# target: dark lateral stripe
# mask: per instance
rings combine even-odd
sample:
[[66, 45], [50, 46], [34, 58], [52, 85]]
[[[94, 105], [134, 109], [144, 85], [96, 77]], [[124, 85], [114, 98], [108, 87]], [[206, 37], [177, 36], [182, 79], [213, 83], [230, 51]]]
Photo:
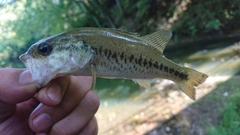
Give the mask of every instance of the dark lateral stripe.
[[135, 59], [135, 63], [137, 64], [138, 63], [138, 59], [136, 57]]
[[99, 50], [99, 54], [103, 53], [102, 52], [102, 46], [100, 46]]
[[137, 62], [138, 62], [138, 63], [141, 67], [142, 61], [142, 55], [141, 53], [140, 57]]
[[168, 72], [168, 67], [166, 66], [164, 66], [164, 71], [167, 72]]
[[144, 59], [144, 60], [143, 64], [145, 68], [147, 65], [147, 59]]
[[170, 74], [174, 73], [175, 70], [172, 68], [170, 68], [169, 71]]
[[116, 63], [120, 65], [121, 64], [127, 64], [127, 62], [131, 62], [130, 63], [134, 62], [134, 64], [133, 69], [137, 70], [141, 70], [141, 72], [143, 72], [142, 68], [137, 68], [136, 64], [137, 65], [142, 66], [146, 68], [155, 68], [156, 70], [160, 70], [167, 73], [171, 74], [176, 77], [183, 80], [188, 80], [188, 75], [184, 73], [178, 71], [173, 68], [171, 68], [167, 66], [162, 63], [158, 63], [157, 61], [153, 62], [152, 62], [151, 58], [150, 60], [146, 60], [148, 59], [142, 57], [142, 53], [139, 58], [134, 57], [134, 55], [129, 56], [131, 57], [126, 57], [124, 54], [124, 52], [118, 52], [120, 53], [114, 52], [113, 52], [109, 49], [103, 49], [102, 45], [101, 47], [100, 45], [99, 49], [95, 47], [92, 47], [92, 48], [95, 52], [96, 55], [105, 55], [109, 61], [111, 57], [111, 59], [115, 60]]
[[178, 72], [180, 71], [175, 71], [173, 75], [183, 80], [187, 80], [188, 79], [188, 75], [183, 73]]
[[124, 56], [124, 52], [122, 52], [120, 56], [121, 60], [123, 60]]
[[185, 73], [181, 73], [179, 74], [179, 78], [181, 78], [183, 80], [188, 80], [188, 75], [184, 74]]
[[[158, 70], [161, 70], [165, 72], [173, 75], [174, 76], [179, 78], [183, 80], [188, 80], [188, 75], [184, 73], [182, 73], [178, 71], [173, 68], [169, 68], [168, 66], [161, 64], [163, 63], [159, 64], [159, 63], [155, 61], [153, 65], [154, 68]], [[152, 64], [152, 63], [150, 60], [148, 63], [150, 68]]]
[[152, 62], [150, 61], [148, 62], [150, 69], [152, 66]]
[[110, 57], [111, 57], [112, 53], [110, 49], [109, 50], [107, 57], [108, 61]]
[[126, 65], [127, 63], [127, 58], [125, 56], [124, 61]]
[[134, 58], [134, 55], [131, 55], [129, 60], [130, 60], [131, 63]]
[[160, 70], [164, 69], [163, 68], [163, 64], [161, 62], [160, 66]]
[[99, 53], [97, 48], [93, 47], [92, 48], [94, 51], [97, 56]]
[[104, 55], [107, 56], [108, 52], [108, 49], [105, 49], [104, 51]]
[[115, 51], [112, 56], [113, 59], [116, 59], [117, 57], [117, 53]]
[[158, 69], [159, 67], [158, 68], [158, 63], [156, 61], [153, 65], [154, 68]]

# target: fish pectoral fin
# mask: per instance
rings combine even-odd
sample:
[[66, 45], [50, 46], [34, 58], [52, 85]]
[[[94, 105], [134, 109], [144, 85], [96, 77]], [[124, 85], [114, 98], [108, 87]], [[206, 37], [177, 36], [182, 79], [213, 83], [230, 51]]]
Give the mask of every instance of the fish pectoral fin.
[[137, 83], [141, 86], [147, 89], [151, 90], [152, 86], [151, 88], [152, 80], [140, 79], [132, 79], [133, 81]]
[[91, 69], [93, 81], [92, 82], [92, 90], [95, 90], [96, 82], [96, 68], [94, 64], [91, 64]]
[[162, 54], [164, 52], [162, 51], [166, 48], [165, 47], [171, 38], [172, 36], [172, 32], [169, 30], [160, 30], [158, 31], [148, 35], [143, 36], [139, 37], [144, 40], [146, 42], [151, 46], [158, 49]]

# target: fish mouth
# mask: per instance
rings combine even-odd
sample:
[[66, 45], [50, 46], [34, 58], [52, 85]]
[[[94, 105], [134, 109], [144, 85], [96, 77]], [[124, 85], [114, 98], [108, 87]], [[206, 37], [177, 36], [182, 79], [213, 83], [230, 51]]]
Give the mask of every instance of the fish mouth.
[[24, 64], [26, 64], [24, 63], [28, 60], [26, 59], [29, 59], [31, 56], [25, 53], [21, 55], [20, 54], [19, 58]]
[[24, 64], [30, 72], [32, 76], [32, 79], [36, 84], [38, 88], [41, 88], [48, 84], [48, 82], [54, 78], [54, 75], [53, 77], [51, 72], [50, 74], [48, 67], [47, 69], [47, 66], [43, 63], [44, 62], [38, 59], [34, 59], [31, 55], [25, 53], [20, 56], [19, 57], [19, 58]]

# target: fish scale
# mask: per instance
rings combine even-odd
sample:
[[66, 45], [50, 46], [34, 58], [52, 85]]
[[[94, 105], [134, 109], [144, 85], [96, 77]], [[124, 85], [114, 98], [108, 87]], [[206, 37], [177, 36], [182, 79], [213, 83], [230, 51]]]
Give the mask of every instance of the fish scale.
[[167, 30], [160, 30], [154, 33], [144, 36], [119, 30], [103, 28], [81, 28], [63, 32], [41, 40], [38, 42], [32, 45], [26, 53], [20, 56], [20, 58], [31, 72], [33, 79], [39, 87], [45, 86], [48, 82], [57, 77], [67, 75], [77, 75], [98, 77], [119, 78], [126, 78], [131, 79], [143, 86], [150, 88], [151, 84], [150, 80], [162, 78], [171, 80], [178, 84], [180, 87], [190, 98], [195, 99], [195, 89], [194, 87], [204, 82], [208, 76], [192, 69], [180, 66], [168, 59], [164, 57], [163, 52], [164, 49], [171, 37], [171, 31]]
[[[154, 58], [156, 59], [154, 62], [152, 57], [147, 58], [143, 58], [143, 54], [138, 54], [139, 56], [131, 54], [125, 55], [121, 50], [117, 52], [114, 52], [110, 51], [109, 56], [107, 52], [108, 52], [108, 48], [104, 48], [101, 46], [99, 46], [92, 44], [91, 45], [93, 49], [96, 53], [96, 62], [97, 76], [112, 76], [125, 78], [129, 78], [140, 79], [138, 78], [151, 79], [156, 78], [160, 76], [163, 76], [168, 77], [166, 76], [172, 77], [172, 75], [176, 77], [179, 77], [179, 79], [187, 79], [187, 75], [177, 70], [176, 69], [175, 74], [172, 74], [174, 69], [169, 67], [171, 67], [172, 66], [170, 64], [168, 67], [166, 64], [171, 63], [167, 62], [158, 63], [162, 61], [162, 60], [158, 58]], [[97, 67], [103, 68], [104, 66], [106, 72], [100, 73], [97, 71], [100, 70], [102, 70]], [[147, 49], [152, 49], [147, 51], [150, 51], [148, 52], [155, 50], [159, 56], [159, 52], [155, 49], [151, 48], [144, 48]], [[89, 42], [85, 39], [83, 39], [87, 44]], [[126, 71], [127, 75], [123, 74], [123, 71]], [[109, 69], [114, 71], [109, 73]], [[127, 71], [130, 69], [135, 69], [130, 71], [132, 72]], [[112, 64], [107, 64], [109, 63], [110, 60]], [[168, 71], [168, 69], [171, 69], [171, 72]], [[172, 65], [173, 68], [173, 66], [177, 66], [176, 65]], [[114, 68], [111, 66], [114, 65]]]

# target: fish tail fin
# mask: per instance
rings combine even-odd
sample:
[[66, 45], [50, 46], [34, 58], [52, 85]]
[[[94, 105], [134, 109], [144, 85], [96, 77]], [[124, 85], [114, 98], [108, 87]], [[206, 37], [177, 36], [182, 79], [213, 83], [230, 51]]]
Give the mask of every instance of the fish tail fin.
[[205, 80], [209, 77], [207, 75], [197, 71], [189, 68], [183, 67], [185, 71], [188, 75], [188, 79], [186, 80], [177, 81], [176, 83], [180, 86], [181, 90], [190, 98], [194, 100], [195, 100], [196, 97], [195, 86], [197, 86], [202, 83], [206, 81]]
[[[196, 99], [196, 94], [195, 87], [204, 82], [208, 77], [206, 74], [199, 72], [195, 70], [188, 68], [184, 67], [182, 68], [185, 74], [186, 73], [188, 75], [187, 79], [175, 80], [174, 81], [175, 83], [179, 85], [180, 89], [190, 98], [194, 100]], [[138, 79], [133, 79], [133, 81], [139, 84], [139, 85], [148, 89], [151, 89], [152, 87], [152, 80]]]

